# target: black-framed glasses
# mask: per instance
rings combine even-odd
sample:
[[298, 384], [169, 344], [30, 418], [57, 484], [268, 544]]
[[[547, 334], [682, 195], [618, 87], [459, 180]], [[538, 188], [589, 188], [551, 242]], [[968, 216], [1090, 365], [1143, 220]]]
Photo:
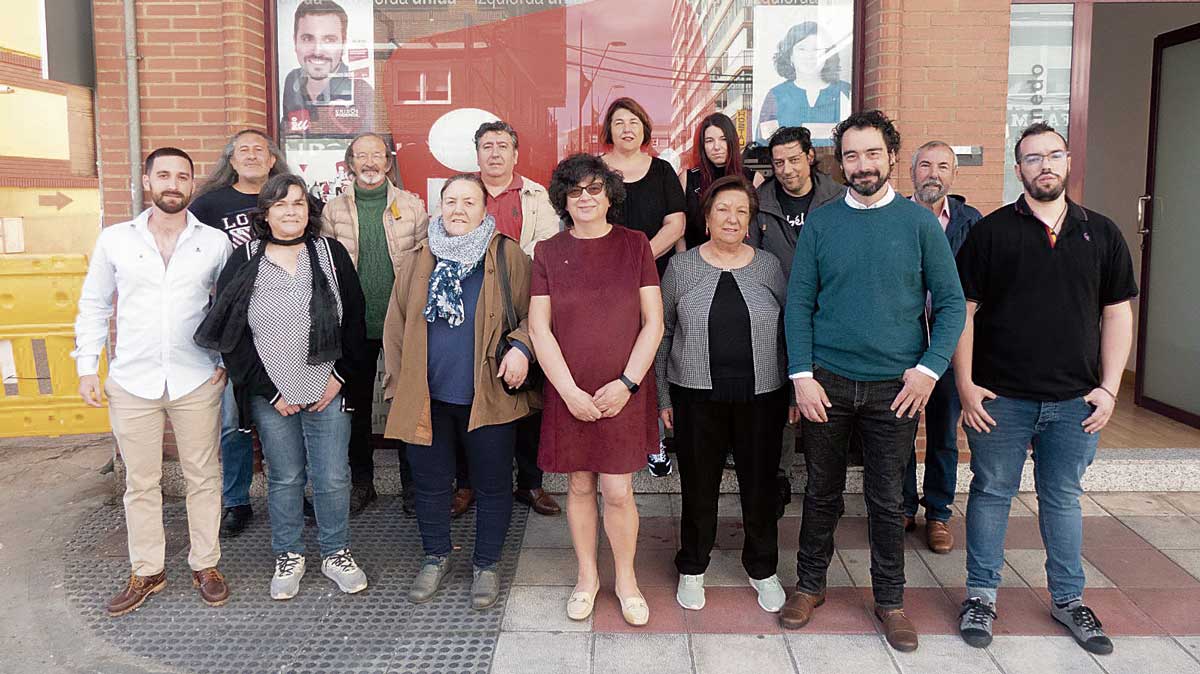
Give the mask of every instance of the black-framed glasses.
[[568, 198], [575, 199], [581, 197], [585, 189], [590, 196], [599, 196], [605, 189], [603, 182], [597, 181], [583, 187], [576, 185], [567, 189], [566, 194]]

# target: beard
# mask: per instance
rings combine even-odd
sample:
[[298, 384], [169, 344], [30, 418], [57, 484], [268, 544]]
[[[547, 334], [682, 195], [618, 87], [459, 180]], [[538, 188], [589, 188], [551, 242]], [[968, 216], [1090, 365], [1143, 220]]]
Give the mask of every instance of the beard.
[[946, 185], [938, 180], [927, 180], [918, 187], [915, 195], [918, 201], [924, 204], [933, 204], [947, 195], [948, 189]]
[[[1057, 200], [1065, 190], [1065, 176], [1057, 174], [1051, 171], [1044, 171], [1036, 176], [1031, 180], [1027, 179], [1022, 173], [1021, 180], [1027, 194], [1035, 200], [1042, 202], [1051, 202]], [[1058, 181], [1049, 186], [1043, 186], [1038, 182], [1044, 175], [1051, 175], [1057, 178]]]
[[383, 171], [373, 171], [369, 172], [360, 172], [356, 174], [359, 179], [368, 184], [374, 186], [381, 184], [385, 180], [386, 176]]
[[883, 189], [890, 177], [892, 168], [889, 163], [886, 174], [882, 175], [877, 170], [861, 171], [852, 174], [849, 178], [848, 185], [858, 194], [865, 197], [869, 197], [874, 195]]
[[[190, 200], [189, 196], [177, 191], [165, 191], [158, 193], [152, 193], [152, 201], [156, 207], [168, 214], [175, 214], [184, 210], [187, 206]], [[177, 199], [177, 202], [171, 202], [166, 200], [169, 198]]]

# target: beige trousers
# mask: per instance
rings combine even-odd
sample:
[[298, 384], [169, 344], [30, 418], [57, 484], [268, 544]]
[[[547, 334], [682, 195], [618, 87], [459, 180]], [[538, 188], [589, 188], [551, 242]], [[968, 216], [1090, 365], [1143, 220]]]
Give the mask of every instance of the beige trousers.
[[165, 419], [170, 418], [177, 444], [179, 460], [187, 487], [186, 505], [190, 538], [189, 565], [194, 571], [216, 566], [220, 557], [219, 530], [221, 513], [220, 430], [220, 407], [224, 384], [216, 385], [206, 381], [193, 391], [173, 401], [165, 394], [155, 401], [130, 394], [109, 378], [104, 388], [109, 399], [110, 421], [127, 470], [124, 500], [130, 559], [134, 574], [145, 576], [157, 574], [164, 569], [166, 544], [162, 513], [161, 475]]

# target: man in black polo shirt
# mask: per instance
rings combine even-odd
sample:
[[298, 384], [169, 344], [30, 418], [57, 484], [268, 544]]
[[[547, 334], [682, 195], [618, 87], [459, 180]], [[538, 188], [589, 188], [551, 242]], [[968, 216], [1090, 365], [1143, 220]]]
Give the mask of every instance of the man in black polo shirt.
[[1028, 449], [1032, 444], [1040, 526], [1047, 557], [1046, 567], [1053, 617], [1068, 628], [1080, 646], [1097, 655], [1110, 653], [1113, 647], [1092, 610], [1083, 604], [1081, 478], [1095, 456], [1099, 432], [1110, 419], [1132, 340], [1131, 299], [1137, 295], [1130, 253], [1117, 226], [1109, 219], [1074, 203], [1063, 194], [1071, 163], [1064, 138], [1051, 127], [1041, 122], [1025, 129], [1015, 147], [1015, 169], [1025, 188], [1019, 200], [990, 214], [974, 226], [957, 258], [969, 318], [953, 360], [974, 473], [967, 508], [967, 598], [962, 607], [960, 633], [966, 642], [979, 648], [990, 644], [1011, 499], [1017, 494]]

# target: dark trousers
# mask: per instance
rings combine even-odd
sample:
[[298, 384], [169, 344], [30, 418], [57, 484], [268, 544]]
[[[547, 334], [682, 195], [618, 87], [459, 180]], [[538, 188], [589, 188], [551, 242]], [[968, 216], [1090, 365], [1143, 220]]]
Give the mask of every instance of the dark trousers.
[[824, 423], [805, 422], [803, 436], [808, 481], [805, 494], [797, 560], [798, 590], [816, 595], [824, 591], [827, 573], [834, 549], [834, 533], [844, 506], [843, 494], [845, 487], [848, 441], [852, 431], [856, 429], [862, 439], [864, 487], [871, 552], [871, 573], [875, 603], [884, 609], [903, 606], [904, 576], [904, 520], [902, 485], [918, 423], [916, 418], [897, 419], [889, 407], [903, 386], [900, 379], [874, 382], [859, 382], [842, 377], [822, 368], [815, 368], [814, 377], [823, 387], [832, 406], [827, 409], [828, 421]]
[[680, 548], [674, 561], [680, 574], [695, 575], [704, 573], [709, 563], [717, 529], [718, 499], [727, 450], [732, 449], [739, 487], [745, 536], [741, 561], [749, 576], [759, 581], [777, 573], [778, 549], [776, 511], [779, 495], [776, 479], [787, 409], [786, 389], [742, 403], [704, 401], [677, 386], [671, 386], [671, 395], [674, 412], [675, 449], [682, 490], [682, 511], [680, 521]]
[[450, 515], [457, 451], [461, 446], [468, 458], [469, 472], [476, 494], [476, 521], [474, 565], [481, 569], [499, 563], [512, 512], [511, 469], [515, 436], [515, 423], [486, 426], [467, 432], [471, 406], [431, 401], [432, 446], [408, 444], [407, 448], [408, 460], [413, 472], [416, 514], [426, 555], [444, 557], [451, 552]]
[[[356, 406], [351, 416], [351, 431], [349, 447], [349, 459], [352, 484], [371, 484], [374, 480], [374, 448], [372, 442], [372, 419], [375, 388], [377, 363], [382, 346], [382, 340], [367, 340], [366, 359], [370, 363], [369, 370], [359, 376], [350, 378], [347, 385], [347, 397]], [[402, 487], [407, 490], [412, 480], [411, 473], [404, 448], [402, 446], [399, 450], [399, 465]]]
[[909, 463], [904, 482], [904, 503], [906, 516], [915, 516], [919, 505], [924, 505], [926, 520], [945, 522], [951, 518], [951, 509], [956, 489], [958, 460], [957, 431], [961, 407], [952, 370], [948, 369], [938, 381], [927, 403], [924, 413], [926, 432], [925, 472], [923, 482], [923, 495], [918, 499], [916, 476], [915, 445], [914, 456]]
[[[536, 412], [515, 422], [516, 430], [515, 460], [517, 469], [516, 484], [518, 489], [529, 490], [543, 488], [543, 472], [537, 465], [542, 416], [541, 410]], [[461, 447], [457, 459], [456, 486], [460, 489], [468, 489], [472, 487], [471, 479], [467, 468], [468, 460]]]

